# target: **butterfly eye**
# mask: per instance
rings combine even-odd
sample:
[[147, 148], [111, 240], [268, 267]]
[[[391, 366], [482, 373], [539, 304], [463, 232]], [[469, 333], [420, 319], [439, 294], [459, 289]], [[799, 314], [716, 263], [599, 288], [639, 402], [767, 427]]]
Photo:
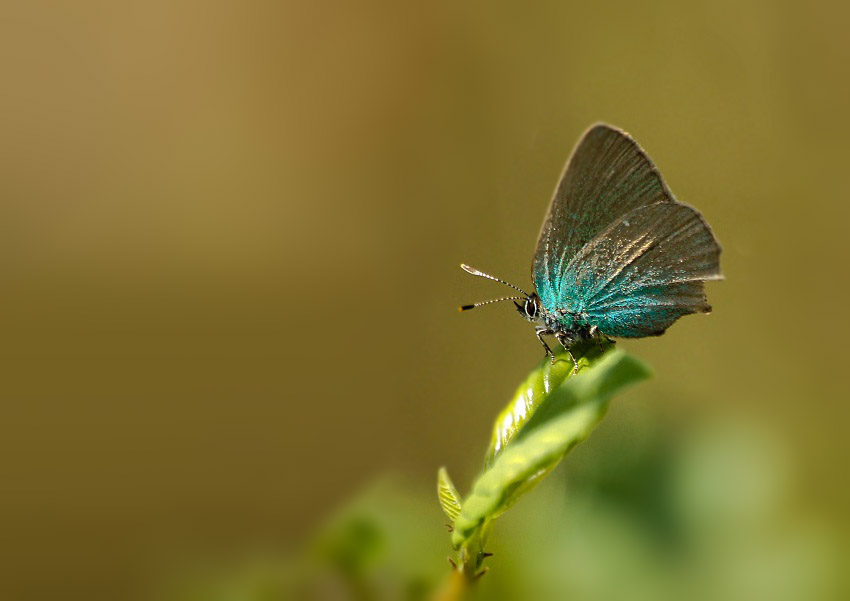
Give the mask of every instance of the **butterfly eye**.
[[530, 318], [535, 318], [537, 310], [537, 306], [533, 299], [529, 298], [526, 299], [524, 308], [527, 316]]

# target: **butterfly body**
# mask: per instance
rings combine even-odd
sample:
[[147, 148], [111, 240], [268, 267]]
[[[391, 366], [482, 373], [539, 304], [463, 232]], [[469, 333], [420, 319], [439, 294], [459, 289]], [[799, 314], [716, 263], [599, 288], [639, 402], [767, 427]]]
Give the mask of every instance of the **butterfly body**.
[[649, 157], [626, 132], [607, 125], [598, 123], [587, 131], [576, 146], [559, 183], [540, 232], [531, 272], [536, 292], [529, 294], [508, 283], [463, 265], [468, 272], [507, 284], [522, 293], [522, 304], [515, 303], [523, 317], [538, 324], [535, 332], [549, 355], [553, 355], [542, 336], [553, 334], [568, 351], [573, 342], [595, 337], [636, 338], [661, 334], [683, 314], [711, 312], [704, 293], [704, 281], [721, 278], [719, 266], [720, 247], [707, 223], [694, 208], [676, 201]]

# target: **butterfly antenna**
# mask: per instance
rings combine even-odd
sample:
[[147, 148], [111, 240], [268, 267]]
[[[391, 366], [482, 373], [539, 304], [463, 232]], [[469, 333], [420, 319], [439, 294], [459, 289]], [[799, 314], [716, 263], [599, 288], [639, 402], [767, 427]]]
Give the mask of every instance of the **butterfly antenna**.
[[498, 282], [514, 289], [523, 294], [525, 298], [530, 295], [516, 286], [498, 278], [480, 271], [465, 264], [461, 264], [461, 268], [468, 273], [475, 276], [482, 277]]
[[481, 306], [503, 301], [510, 300], [521, 300], [526, 297], [511, 296], [513, 297], [507, 297], [496, 299], [484, 301], [468, 305], [461, 306], [458, 310], [462, 312], [476, 308]]

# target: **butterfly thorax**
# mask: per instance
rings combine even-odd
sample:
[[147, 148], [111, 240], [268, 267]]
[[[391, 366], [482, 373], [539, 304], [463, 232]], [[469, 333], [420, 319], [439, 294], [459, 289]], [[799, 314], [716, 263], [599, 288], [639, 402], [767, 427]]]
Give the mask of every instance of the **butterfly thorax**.
[[524, 303], [514, 303], [519, 313], [527, 320], [539, 324], [551, 333], [563, 335], [567, 339], [575, 341], [593, 337], [594, 328], [588, 322], [586, 316], [582, 313], [561, 309], [554, 311], [548, 310], [537, 294], [533, 293], [524, 299]]

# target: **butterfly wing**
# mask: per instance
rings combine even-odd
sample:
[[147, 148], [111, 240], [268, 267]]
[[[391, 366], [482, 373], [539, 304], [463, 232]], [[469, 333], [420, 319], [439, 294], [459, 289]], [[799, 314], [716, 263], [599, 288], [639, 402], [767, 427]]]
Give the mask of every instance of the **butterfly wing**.
[[564, 299], [569, 310], [580, 315], [584, 323], [597, 326], [604, 334], [617, 337], [640, 337], [660, 334], [677, 319], [686, 314], [711, 311], [704, 294], [704, 281], [720, 278], [719, 260], [720, 248], [709, 226], [695, 209], [677, 202], [660, 202], [633, 210], [611, 224], [583, 247], [572, 259], [565, 269], [559, 296]]
[[532, 277], [537, 291], [545, 307], [554, 311], [561, 303], [559, 292], [565, 267], [581, 248], [620, 217], [642, 206], [675, 201], [649, 157], [627, 133], [605, 124], [593, 125], [583, 136], [573, 152], [554, 195], [540, 233], [532, 266]]

